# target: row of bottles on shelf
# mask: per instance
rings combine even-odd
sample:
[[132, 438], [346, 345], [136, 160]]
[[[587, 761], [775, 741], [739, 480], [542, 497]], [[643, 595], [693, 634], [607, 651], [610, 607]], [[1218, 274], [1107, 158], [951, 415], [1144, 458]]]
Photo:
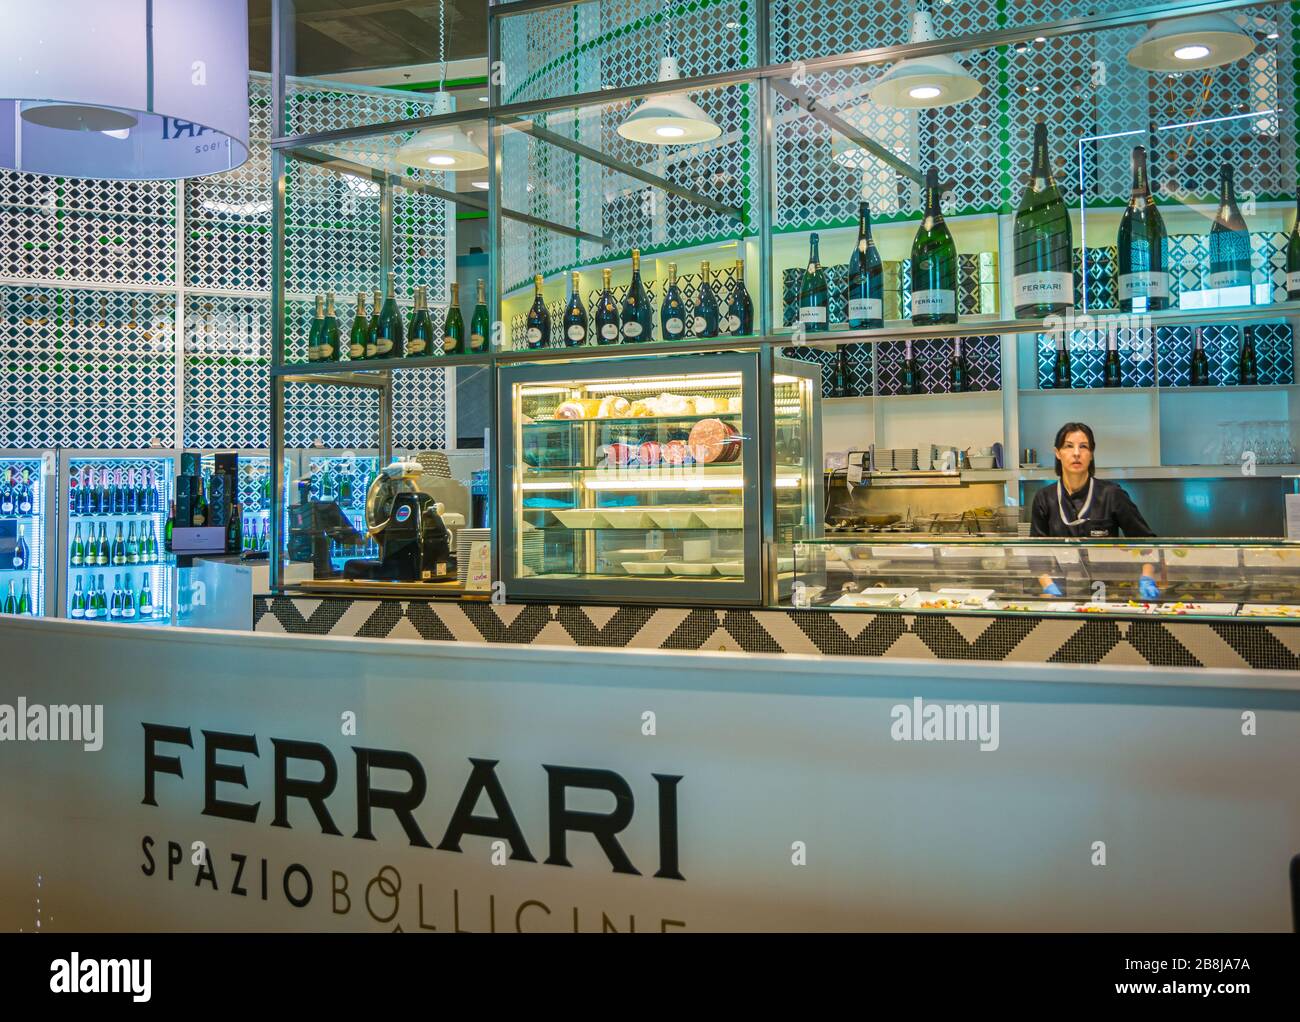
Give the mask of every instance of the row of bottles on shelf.
[[264, 519], [254, 519], [244, 516], [242, 522], [241, 551], [269, 551], [269, 522]]
[[[1247, 325], [1242, 331], [1237, 360], [1237, 384], [1243, 386], [1254, 386], [1258, 384], [1258, 367], [1253, 326]], [[1212, 377], [1211, 362], [1204, 343], [1203, 328], [1197, 327], [1194, 332], [1194, 343], [1187, 366], [1189, 386], [1210, 386]], [[1073, 376], [1071, 354], [1065, 332], [1057, 333], [1055, 354], [1052, 371], [1052, 389], [1066, 389], [1073, 386]], [[1106, 352], [1102, 367], [1102, 386], [1108, 388], [1123, 387], [1123, 371], [1118, 349], [1116, 326], [1112, 324], [1108, 332]]]
[[121, 467], [115, 469], [84, 467], [71, 480], [69, 498], [69, 512], [75, 515], [108, 514], [147, 514], [161, 512], [162, 496], [156, 485], [154, 472], [148, 468], [140, 468], [138, 477], [136, 468], [129, 468], [124, 482]]
[[[388, 273], [387, 296], [382, 301], [377, 290], [373, 293], [372, 313], [368, 318], [364, 293], [358, 293], [355, 315], [346, 345], [347, 360], [353, 362], [436, 355], [478, 354], [488, 351], [490, 328], [484, 280], [478, 280], [477, 302], [471, 318], [468, 338], [459, 304], [459, 284], [450, 283], [451, 296], [439, 339], [429, 310], [427, 287], [416, 287], [409, 325], [405, 327], [395, 297], [395, 274]], [[333, 292], [318, 297], [308, 340], [308, 362], [331, 362], [343, 360], [345, 350], [336, 312]]]
[[8, 589], [2, 604], [0, 604], [0, 613], [12, 615], [34, 615], [35, 611], [28, 580], [23, 578], [19, 594], [15, 594], [15, 583], [11, 580], [8, 585]]
[[[949, 341], [948, 372], [948, 393], [965, 393], [971, 386], [970, 368], [962, 338], [954, 338]], [[850, 397], [861, 396], [854, 387], [847, 346], [837, 346], [830, 397]], [[900, 386], [897, 393], [909, 395], [922, 394], [922, 377], [912, 340], [904, 340], [904, 351]]]
[[105, 575], [90, 575], [90, 587], [83, 587], [82, 579], [78, 578], [70, 600], [69, 614], [72, 619], [129, 621], [138, 620], [150, 620], [166, 614], [166, 610], [154, 602], [150, 575], [142, 572], [139, 590], [133, 589], [129, 575], [115, 574], [111, 593], [105, 588]]
[[[590, 319], [580, 295], [580, 273], [573, 272], [569, 300], [562, 318], [561, 347], [586, 346], [593, 337], [596, 345], [654, 341], [654, 315], [641, 276], [639, 250], [632, 250], [632, 279], [622, 302], [616, 301], [611, 290], [612, 270], [602, 269], [602, 288]], [[678, 284], [676, 263], [669, 263], [667, 284], [660, 304], [659, 323], [664, 341], [682, 341], [689, 335], [699, 339], [724, 335], [743, 336], [753, 333], [753, 303], [745, 287], [743, 260], [736, 260], [732, 295], [729, 300], [718, 296], [708, 262], [701, 262], [699, 289], [689, 309]], [[543, 292], [543, 276], [535, 276], [535, 297], [526, 319], [525, 345], [531, 350], [552, 346], [552, 320]]]
[[113, 566], [158, 563], [161, 559], [154, 523], [150, 521], [140, 521], [138, 534], [135, 521], [130, 523], [129, 530], [124, 534], [123, 523], [119, 521], [116, 526], [116, 534], [110, 543], [107, 533], [106, 523], [100, 521], [97, 535], [93, 523], [89, 528], [89, 539], [83, 539], [81, 523], [76, 525], [70, 548], [69, 562], [72, 567]]
[[33, 515], [37, 502], [37, 483], [32, 481], [30, 468], [24, 467], [21, 471], [21, 477], [16, 467], [10, 467], [0, 482], [0, 518], [28, 517]]
[[[352, 546], [331, 542], [330, 549], [330, 555], [332, 559], [349, 558], [374, 558], [379, 556], [378, 544], [372, 540], [368, 541], [360, 546]], [[350, 522], [355, 530], [363, 535], [368, 535], [363, 516], [348, 516]]]
[[[353, 480], [349, 473], [341, 471], [336, 474], [327, 466], [319, 476], [313, 474], [310, 480], [309, 497], [314, 500], [325, 501], [334, 501], [343, 507], [350, 506], [354, 500]], [[299, 487], [304, 484], [300, 480]]]
[[[1048, 154], [1046, 125], [1041, 120], [1035, 125], [1033, 158], [1029, 181], [1014, 219], [1014, 292], [1015, 318], [1042, 318], [1075, 309], [1072, 228], [1067, 207], [1052, 176]], [[1169, 308], [1172, 292], [1164, 224], [1151, 191], [1144, 147], [1132, 149], [1132, 191], [1117, 232], [1119, 311], [1141, 313]], [[913, 326], [925, 326], [958, 323], [958, 251], [943, 216], [937, 171], [932, 168], [926, 174], [923, 215], [911, 249], [911, 309]], [[1236, 200], [1232, 167], [1225, 165], [1220, 170], [1218, 206], [1209, 234], [1208, 289], [1244, 288], [1252, 292], [1251, 236]], [[847, 288], [848, 325], [855, 330], [883, 328], [883, 274], [881, 260], [871, 235], [869, 204], [860, 202], [858, 240], [850, 259]], [[810, 238], [810, 257], [799, 286], [798, 322], [805, 333], [829, 330], [829, 294], [827, 277], [819, 258], [819, 235]], [[1288, 300], [1300, 300], [1300, 196], [1295, 221], [1286, 249], [1286, 287]]]

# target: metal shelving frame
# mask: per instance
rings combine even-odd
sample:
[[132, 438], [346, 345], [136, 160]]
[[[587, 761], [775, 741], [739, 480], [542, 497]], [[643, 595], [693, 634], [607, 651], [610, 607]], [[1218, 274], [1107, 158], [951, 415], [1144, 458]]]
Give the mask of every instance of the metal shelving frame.
[[[286, 381], [309, 378], [316, 383], [361, 386], [409, 368], [508, 364], [690, 352], [712, 352], [790, 347], [791, 333], [774, 326], [772, 249], [773, 115], [775, 96], [791, 97], [792, 76], [1026, 43], [1137, 26], [1174, 16], [1230, 12], [1249, 7], [1287, 5], [1269, 0], [1194, 0], [1148, 4], [1121, 10], [938, 38], [929, 41], [854, 50], [795, 61], [771, 62], [770, 9], [763, 4], [756, 25], [756, 64], [678, 79], [545, 97], [527, 102], [504, 103], [498, 74], [502, 24], [506, 19], [588, 3], [592, 0], [519, 0], [488, 4], [488, 110], [470, 110], [272, 139], [274, 186], [273, 345], [270, 372], [273, 464], [283, 451], [283, 394]], [[523, 131], [586, 159], [655, 186], [692, 203], [718, 207], [716, 200], [532, 124], [535, 115], [672, 93], [687, 93], [743, 84], [756, 86], [758, 184], [753, 236], [759, 247], [759, 299], [756, 303], [757, 333], [748, 337], [572, 349], [504, 350], [502, 316], [502, 222], [512, 218], [572, 237], [604, 243], [606, 239], [571, 224], [555, 223], [501, 206], [503, 166], [501, 138], [506, 131]], [[411, 188], [488, 213], [488, 299], [494, 334], [488, 354], [395, 360], [388, 364], [289, 365], [284, 362], [284, 180], [288, 160], [299, 160], [379, 182], [383, 189]], [[472, 125], [487, 124], [489, 186], [485, 198], [453, 194], [321, 151], [321, 147], [429, 128]], [[951, 326], [915, 327], [905, 321], [889, 322], [883, 330], [857, 331], [837, 329], [803, 338], [811, 345], [998, 335], [1003, 338], [1003, 363], [1014, 362], [1016, 335], [1043, 333], [1055, 324], [1046, 320], [969, 317]], [[1300, 301], [1216, 309], [1173, 309], [1150, 315], [1149, 325], [1245, 323], [1282, 317], [1300, 323]], [[272, 90], [277, 128], [283, 129], [286, 70], [291, 66], [294, 0], [273, 0]], [[915, 180], [920, 171], [880, 149], [829, 110], [812, 103], [808, 112]], [[272, 557], [272, 588], [282, 589], [283, 565]], [[1089, 312], [1100, 330], [1115, 313]], [[273, 475], [277, 507], [284, 499], [279, 473]], [[1004, 392], [1014, 406], [1019, 392], [1014, 385]], [[1006, 414], [1012, 435], [1017, 416], [1013, 407]], [[500, 577], [498, 552], [493, 548], [494, 577]], [[283, 544], [276, 530], [271, 547], [278, 552]], [[391, 238], [384, 248], [391, 261]]]

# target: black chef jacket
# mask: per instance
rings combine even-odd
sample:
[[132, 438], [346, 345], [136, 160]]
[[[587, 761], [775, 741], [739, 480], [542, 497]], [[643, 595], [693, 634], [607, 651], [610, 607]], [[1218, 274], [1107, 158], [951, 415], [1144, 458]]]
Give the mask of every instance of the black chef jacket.
[[1057, 481], [1036, 492], [1032, 505], [1031, 532], [1032, 536], [1089, 538], [1096, 537], [1118, 537], [1121, 531], [1128, 537], [1151, 537], [1155, 534], [1127, 493], [1118, 484], [1094, 478], [1094, 491], [1086, 522], [1068, 527], [1061, 519], [1060, 509], [1070, 521], [1076, 520], [1087, 497], [1088, 487], [1086, 483], [1076, 494], [1063, 493], [1059, 510], [1057, 502]]

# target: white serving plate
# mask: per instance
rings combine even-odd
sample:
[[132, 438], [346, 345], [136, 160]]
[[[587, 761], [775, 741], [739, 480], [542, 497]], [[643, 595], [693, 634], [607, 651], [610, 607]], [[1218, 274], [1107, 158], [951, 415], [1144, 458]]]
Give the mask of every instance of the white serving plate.
[[669, 562], [665, 566], [672, 574], [686, 576], [703, 576], [712, 575], [716, 569], [712, 562]]
[[648, 509], [642, 508], [602, 508], [599, 513], [607, 522], [609, 527], [616, 529], [649, 529], [654, 528], [655, 524]]
[[640, 576], [662, 576], [669, 574], [669, 567], [666, 563], [651, 561], [630, 561], [623, 564], [629, 574]]
[[742, 529], [744, 524], [744, 515], [743, 508], [719, 507], [706, 508], [702, 507], [694, 509], [694, 515], [699, 521], [702, 527], [718, 529]]
[[607, 527], [607, 523], [601, 511], [590, 509], [569, 509], [565, 510], [553, 510], [555, 517], [568, 529], [603, 528]]
[[694, 525], [694, 509], [688, 508], [651, 508], [647, 512], [655, 527], [668, 530], [674, 530], [690, 528]]
[[1238, 612], [1238, 616], [1285, 618], [1300, 618], [1300, 605], [1248, 604], [1243, 604]]
[[713, 562], [720, 575], [731, 577], [743, 577], [744, 573], [744, 561]]
[[918, 590], [914, 588], [876, 588], [853, 593], [846, 593], [833, 602], [832, 605], [853, 606], [897, 607]]

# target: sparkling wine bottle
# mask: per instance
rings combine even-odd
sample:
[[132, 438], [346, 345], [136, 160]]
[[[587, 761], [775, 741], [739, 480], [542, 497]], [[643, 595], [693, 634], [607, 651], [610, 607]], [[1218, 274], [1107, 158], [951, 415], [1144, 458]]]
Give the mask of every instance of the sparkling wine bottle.
[[372, 315], [368, 325], [365, 358], [372, 359], [379, 357], [379, 328], [382, 304], [382, 297], [378, 290], [373, 291]]
[[564, 332], [564, 344], [568, 347], [578, 347], [586, 344], [588, 333], [588, 322], [586, 310], [580, 296], [580, 274], [575, 270], [571, 276], [571, 294], [565, 313], [563, 322]]
[[309, 362], [314, 362], [320, 360], [320, 343], [324, 320], [324, 299], [322, 295], [317, 295], [315, 299], [315, 313], [310, 325], [307, 348], [308, 352], [307, 357]]
[[350, 360], [355, 361], [365, 360], [366, 355], [368, 330], [364, 291], [357, 295], [356, 309], [350, 332], [348, 353]]
[[966, 356], [963, 349], [962, 338], [953, 338], [953, 347], [950, 359], [950, 390], [954, 393], [965, 392], [969, 386], [969, 370]]
[[848, 325], [853, 329], [878, 329], [883, 327], [883, 281], [882, 262], [871, 234], [869, 204], [862, 201], [859, 205], [859, 226], [857, 243], [849, 261], [847, 307]]
[[1195, 330], [1195, 340], [1189, 368], [1189, 381], [1191, 386], [1208, 386], [1210, 382], [1210, 373], [1208, 357], [1204, 347], [1202, 328], [1198, 327]]
[[1132, 151], [1132, 186], [1130, 198], [1121, 219], [1117, 240], [1119, 268], [1118, 281], [1120, 311], [1141, 313], [1168, 308], [1170, 300], [1170, 279], [1166, 262], [1166, 230], [1150, 190], [1146, 153], [1145, 147], [1137, 146]]
[[318, 361], [336, 362], [341, 360], [342, 355], [340, 335], [335, 305], [335, 294], [329, 291], [326, 295], [324, 317], [318, 339]]
[[1300, 195], [1297, 199], [1296, 219], [1289, 237], [1286, 250], [1287, 292], [1288, 300], [1300, 300]]
[[1118, 327], [1113, 321], [1108, 328], [1106, 353], [1103, 365], [1103, 386], [1107, 388], [1117, 388], [1122, 386], [1122, 368], [1118, 348]]
[[677, 268], [675, 263], [669, 263], [668, 268], [667, 282], [661, 307], [661, 326], [663, 339], [669, 341], [684, 339], [686, 331], [686, 314], [685, 305], [677, 281]]
[[737, 260], [735, 264], [733, 293], [725, 311], [725, 329], [728, 334], [734, 336], [747, 336], [753, 333], [753, 305], [744, 283], [744, 260]]
[[692, 323], [692, 334], [698, 338], [711, 338], [719, 335], [719, 305], [713, 288], [711, 271], [709, 262], [703, 260], [700, 271], [701, 281], [695, 305]]
[[829, 327], [829, 295], [826, 274], [819, 261], [819, 234], [813, 233], [810, 238], [810, 248], [809, 261], [800, 282], [798, 305], [798, 322], [805, 333], [827, 331]]
[[618, 305], [613, 296], [611, 288], [612, 271], [607, 268], [602, 270], [602, 291], [596, 303], [593, 314], [596, 333], [596, 344], [605, 345], [618, 343], [620, 334], [620, 321]]
[[486, 298], [485, 281], [478, 278], [476, 304], [471, 317], [469, 347], [472, 353], [482, 353], [488, 351], [491, 328]]
[[85, 594], [83, 590], [83, 582], [81, 577], [77, 577], [75, 589], [70, 601], [70, 617], [74, 619], [84, 619], [86, 615], [86, 611]]
[[905, 342], [902, 376], [901, 393], [907, 395], [914, 395], [920, 393], [920, 376], [912, 340], [908, 338]]
[[1056, 338], [1056, 351], [1053, 365], [1052, 384], [1053, 389], [1069, 389], [1072, 385], [1072, 371], [1067, 332], [1063, 329], [1057, 331]]
[[1033, 160], [1028, 184], [1015, 217], [1014, 234], [1015, 272], [1014, 278], [1015, 312], [1017, 318], [1035, 318], [1061, 314], [1073, 307], [1072, 232], [1068, 211], [1051, 173], [1045, 120], [1040, 116], [1034, 128]]
[[543, 276], [539, 274], [534, 277], [535, 289], [535, 299], [526, 319], [526, 344], [529, 349], [539, 349], [549, 347], [551, 326], [550, 316], [543, 294]]
[[[405, 357], [421, 357], [433, 354], [434, 326], [427, 307], [426, 292], [424, 286], [418, 286], [415, 292], [414, 303], [407, 337]], [[455, 307], [454, 297], [447, 314], [450, 318], [451, 308]], [[457, 285], [452, 283], [453, 295]]]
[[1253, 325], [1246, 325], [1243, 331], [1239, 356], [1238, 375], [1238, 384], [1245, 386], [1254, 386], [1258, 384], [1258, 371], [1255, 347], [1255, 329]]
[[404, 327], [395, 296], [395, 273], [389, 272], [387, 283], [387, 291], [380, 314], [376, 345], [378, 358], [399, 358], [404, 356]]
[[931, 169], [927, 173], [925, 193], [924, 216], [913, 243], [911, 257], [911, 301], [913, 326], [955, 324], [958, 320], [956, 301], [957, 293], [958, 259], [955, 242], [942, 216], [937, 170]]
[[[1245, 288], [1249, 291], [1252, 280], [1251, 263], [1251, 243], [1248, 228], [1236, 202], [1232, 168], [1226, 164], [1221, 167], [1218, 209], [1210, 230], [1209, 247], [1209, 272], [1208, 285], [1210, 289]], [[1245, 302], [1251, 302], [1248, 295]]]
[[620, 324], [623, 343], [636, 343], [653, 341], [652, 316], [650, 304], [641, 279], [639, 250], [633, 249], [632, 254], [632, 277], [628, 292], [623, 301], [620, 312]]

